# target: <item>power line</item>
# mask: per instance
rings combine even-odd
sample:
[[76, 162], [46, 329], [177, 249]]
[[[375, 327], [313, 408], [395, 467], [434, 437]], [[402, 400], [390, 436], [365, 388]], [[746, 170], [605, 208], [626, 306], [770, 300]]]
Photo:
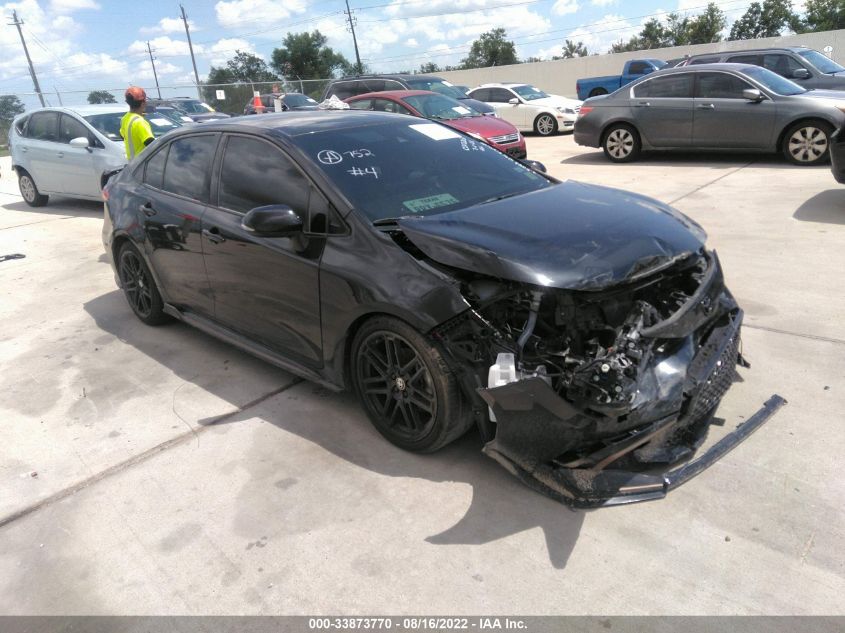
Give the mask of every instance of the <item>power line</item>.
[[16, 26], [22, 43], [29, 68], [30, 73], [34, 86], [35, 90], [38, 95], [42, 107], [45, 107], [45, 102], [38, 81], [21, 28], [23, 21], [18, 19], [16, 10], [13, 10], [12, 15], [12, 22], [6, 24], [12, 26]]

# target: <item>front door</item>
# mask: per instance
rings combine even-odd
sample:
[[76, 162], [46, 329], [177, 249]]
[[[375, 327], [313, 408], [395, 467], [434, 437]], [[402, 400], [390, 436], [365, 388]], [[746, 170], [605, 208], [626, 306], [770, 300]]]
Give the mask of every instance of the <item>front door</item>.
[[[102, 168], [98, 172], [95, 165], [97, 157], [94, 152], [98, 150], [90, 146], [93, 141], [93, 136], [85, 125], [73, 116], [64, 113], [60, 115], [59, 128], [59, 141], [62, 145], [58, 153], [62, 169], [60, 173], [60, 191], [71, 196], [82, 196], [95, 199], [100, 198], [100, 188], [99, 184]], [[82, 137], [89, 139], [89, 148], [76, 148], [69, 145], [71, 139]]]
[[256, 137], [232, 134], [226, 138], [217, 179], [217, 202], [207, 210], [202, 223], [205, 262], [214, 297], [215, 318], [224, 325], [303, 364], [318, 368], [322, 361], [319, 292], [319, 262], [325, 238], [307, 237], [301, 234], [290, 237], [261, 237], [241, 226], [243, 217], [252, 208], [274, 204], [285, 204], [305, 218], [313, 197], [321, 196], [290, 158], [279, 147]]
[[680, 74], [669, 74], [652, 78], [635, 85], [631, 101], [632, 113], [636, 125], [644, 140], [654, 147], [690, 147], [692, 140], [693, 112], [693, 77], [691, 72]]
[[755, 88], [750, 83], [730, 73], [713, 71], [698, 73], [696, 82], [693, 141], [696, 147], [712, 148], [765, 149], [774, 145], [773, 133], [777, 107], [774, 101], [766, 97], [760, 102], [750, 101], [743, 96], [743, 89]]

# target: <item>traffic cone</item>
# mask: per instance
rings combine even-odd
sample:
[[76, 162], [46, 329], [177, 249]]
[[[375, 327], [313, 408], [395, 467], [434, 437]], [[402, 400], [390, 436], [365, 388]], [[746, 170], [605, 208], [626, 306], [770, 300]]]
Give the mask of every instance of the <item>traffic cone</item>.
[[253, 100], [253, 105], [254, 109], [257, 114], [264, 113], [265, 109], [261, 101], [259, 94], [255, 93]]

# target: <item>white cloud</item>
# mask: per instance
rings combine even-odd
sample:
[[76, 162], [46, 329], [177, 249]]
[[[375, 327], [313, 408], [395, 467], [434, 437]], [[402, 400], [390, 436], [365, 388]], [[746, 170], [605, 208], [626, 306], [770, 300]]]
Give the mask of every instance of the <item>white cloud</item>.
[[221, 0], [215, 4], [215, 11], [218, 23], [225, 28], [235, 28], [266, 24], [276, 24], [288, 18], [294, 14], [299, 14], [305, 12], [306, 4], [304, 0], [287, 0], [283, 3], [276, 0]]
[[[131, 83], [140, 82], [150, 82], [155, 80], [152, 67], [148, 59], [137, 64], [132, 74]], [[167, 80], [172, 82], [173, 78], [168, 76], [185, 72], [184, 69], [171, 63], [167, 62], [156, 61], [155, 69], [160, 85], [164, 83], [163, 79], [168, 78]], [[144, 87], [149, 96], [153, 93], [149, 87]]]
[[591, 0], [592, 5], [601, 7], [605, 7], [617, 4], [618, 0]]
[[[157, 25], [150, 27], [140, 27], [139, 32], [143, 34], [157, 34], [184, 33], [184, 24], [181, 18], [174, 18], [166, 17], [161, 19]], [[188, 19], [188, 24], [192, 32], [200, 30], [191, 19]]]
[[69, 13], [80, 10], [98, 10], [102, 7], [98, 3], [93, 0], [51, 0], [49, 8], [52, 13]]
[[212, 66], [222, 66], [235, 55], [236, 51], [240, 51], [255, 54], [257, 54], [252, 44], [246, 40], [239, 38], [224, 38], [219, 40], [208, 49], [206, 54]]
[[410, 48], [415, 48], [419, 46], [419, 44], [416, 38], [409, 38], [406, 42], [405, 44]]
[[575, 30], [566, 35], [566, 39], [576, 42], [582, 42], [590, 53], [606, 53], [614, 43], [620, 40], [625, 41], [638, 34], [642, 28], [640, 24], [629, 22], [627, 18], [610, 13], [594, 23], [576, 28]]
[[[167, 36], [159, 36], [148, 41], [154, 55], [163, 56], [172, 56], [189, 55], [190, 51], [186, 40], [174, 40]], [[135, 40], [127, 49], [128, 53], [136, 54], [147, 53], [147, 41]], [[202, 50], [201, 46], [194, 46], [195, 54], [198, 50]]]
[[552, 12], [556, 15], [565, 15], [575, 13], [579, 10], [579, 6], [577, 0], [557, 0], [552, 8]]

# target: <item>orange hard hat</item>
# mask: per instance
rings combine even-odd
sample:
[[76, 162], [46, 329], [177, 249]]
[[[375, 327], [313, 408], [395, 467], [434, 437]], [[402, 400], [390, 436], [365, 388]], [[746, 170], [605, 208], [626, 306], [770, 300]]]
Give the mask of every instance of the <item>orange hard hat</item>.
[[127, 89], [125, 93], [125, 97], [130, 98], [137, 102], [146, 101], [147, 97], [145, 91], [141, 88], [136, 86], [132, 86]]

